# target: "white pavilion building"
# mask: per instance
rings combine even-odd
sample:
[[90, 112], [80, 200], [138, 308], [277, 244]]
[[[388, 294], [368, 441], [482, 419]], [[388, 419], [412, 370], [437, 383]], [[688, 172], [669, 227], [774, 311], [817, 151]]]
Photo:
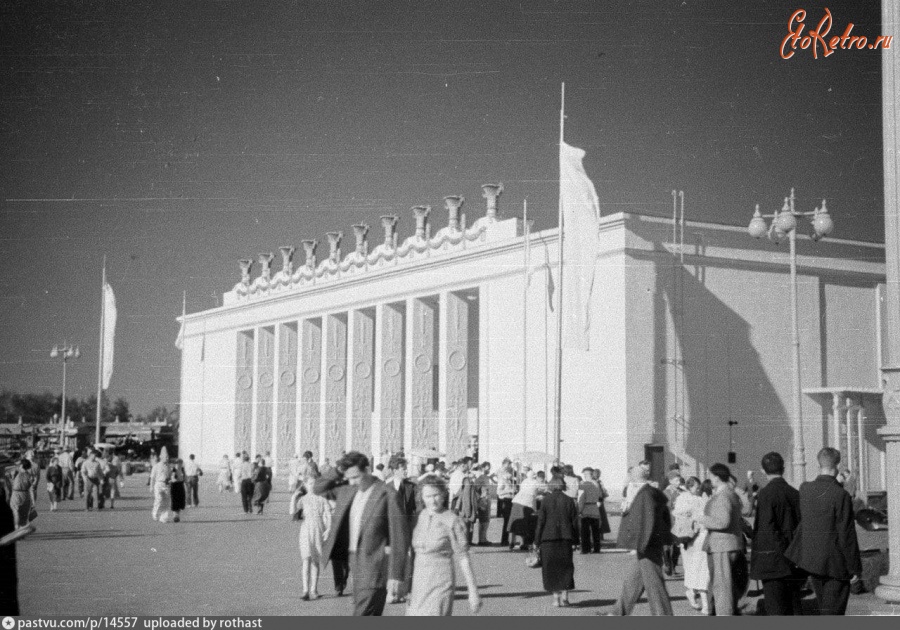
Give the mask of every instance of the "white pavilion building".
[[[366, 225], [354, 225], [355, 244], [348, 254], [341, 253], [341, 233], [328, 233], [329, 252], [318, 259], [315, 241], [303, 241], [305, 262], [293, 264], [294, 247], [281, 247], [281, 267], [272, 270], [273, 254], [260, 255], [257, 275], [252, 260], [241, 261], [242, 278], [215, 309], [186, 315], [182, 358], [180, 450], [209, 466], [238, 451], [273, 455], [282, 471], [293, 453], [311, 450], [320, 461], [335, 461], [342, 451], [359, 450], [383, 458], [387, 452], [439, 450], [451, 461], [477, 449], [479, 459], [495, 463], [525, 451], [555, 452], [557, 229], [525, 235], [521, 218], [502, 218], [497, 208], [502, 185], [485, 185], [486, 213], [467, 226], [461, 197], [447, 197], [441, 222], [427, 206], [414, 207], [416, 233], [402, 239], [395, 233], [397, 217], [382, 217], [383, 237], [372, 247]], [[745, 227], [689, 222], [674, 232], [672, 219], [620, 212], [601, 218], [601, 247], [591, 301], [590, 350], [564, 347], [562, 372], [561, 457], [565, 462], [602, 468], [605, 480], [618, 485], [630, 464], [649, 458], [657, 479], [673, 461], [693, 475], [734, 453], [736, 473], [758, 468], [761, 456], [772, 449], [782, 453], [790, 471], [793, 448], [789, 261], [786, 246], [750, 239]], [[884, 424], [880, 387], [885, 269], [883, 245], [830, 238], [816, 243], [798, 234], [800, 335], [807, 476], [815, 474], [815, 453], [822, 445], [837, 445], [866, 492], [885, 489], [885, 446], [876, 430]], [[530, 273], [525, 274], [525, 238], [530, 242]]]

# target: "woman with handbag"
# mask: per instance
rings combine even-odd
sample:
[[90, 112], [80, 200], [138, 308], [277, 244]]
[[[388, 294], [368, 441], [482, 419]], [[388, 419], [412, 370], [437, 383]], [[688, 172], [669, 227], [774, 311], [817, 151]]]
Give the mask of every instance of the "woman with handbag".
[[569, 606], [568, 591], [575, 588], [574, 579], [573, 546], [578, 544], [579, 536], [578, 511], [574, 500], [565, 494], [566, 484], [563, 478], [557, 476], [551, 479], [548, 485], [549, 493], [545, 495], [538, 513], [538, 520], [535, 535], [535, 544], [539, 547], [544, 589], [554, 594], [553, 605], [557, 607]]
[[707, 555], [703, 548], [707, 533], [696, 522], [703, 514], [708, 498], [701, 493], [702, 484], [697, 477], [689, 477], [685, 484], [686, 491], [677, 496], [673, 510], [673, 535], [682, 544], [682, 559], [684, 570], [684, 583], [687, 600], [692, 607], [705, 615], [709, 614], [708, 596], [710, 577]]

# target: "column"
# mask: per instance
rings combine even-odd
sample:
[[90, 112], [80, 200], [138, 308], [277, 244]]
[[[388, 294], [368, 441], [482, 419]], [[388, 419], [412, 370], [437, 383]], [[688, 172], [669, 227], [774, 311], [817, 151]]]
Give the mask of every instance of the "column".
[[350, 311], [351, 321], [348, 330], [348, 346], [349, 352], [348, 365], [354, 366], [348, 372], [348, 393], [347, 408], [350, 449], [366, 453], [374, 453], [372, 441], [372, 424], [374, 373], [374, 353], [375, 313], [374, 309]]
[[446, 442], [445, 451], [449, 460], [457, 459], [465, 455], [468, 442], [468, 327], [469, 323], [468, 304], [465, 296], [450, 292], [441, 295], [441, 320], [447, 324], [442, 327], [445, 341], [442, 345], [441, 370], [447, 376], [442, 380], [445, 384], [446, 399], [443, 416], [445, 427]]
[[300, 431], [297, 442], [300, 452], [312, 451], [316, 460], [321, 459], [322, 452], [320, 448], [321, 390], [322, 324], [321, 318], [302, 320], [302, 346], [300, 350]]
[[[883, 151], [885, 218], [886, 283], [885, 298], [887, 321], [884, 363], [881, 367], [884, 386], [883, 403], [887, 424], [878, 431], [886, 443], [886, 457], [888, 505], [888, 519], [892, 526], [888, 529], [889, 573], [880, 578], [880, 585], [876, 590], [876, 595], [887, 602], [900, 603], [900, 488], [900, 215], [900, 184], [897, 153], [900, 148], [900, 110], [897, 106], [900, 95], [900, 84], [897, 79], [900, 72], [900, 57], [895, 46], [882, 51]], [[895, 0], [882, 0], [882, 34], [889, 36], [898, 35], [896, 26], [900, 19], [900, 4]]]
[[404, 320], [405, 308], [403, 303], [381, 305], [376, 316], [375, 380], [374, 385], [375, 412], [378, 417], [377, 456], [387, 451], [394, 453], [402, 449], [404, 432], [404, 401], [405, 337]]
[[407, 430], [409, 434], [408, 442], [412, 450], [424, 450], [435, 449], [439, 446], [437, 419], [435, 412], [435, 360], [436, 356], [435, 331], [437, 304], [431, 299], [410, 298], [407, 303], [407, 404], [409, 423]]
[[275, 365], [274, 346], [274, 327], [263, 327], [258, 329], [257, 352], [256, 422], [255, 433], [256, 438], [255, 443], [256, 454], [265, 456], [266, 452], [270, 452], [273, 438], [274, 394], [274, 369]]
[[341, 313], [324, 316], [323, 336], [325, 341], [323, 357], [322, 430], [322, 454], [334, 463], [339, 458], [342, 451], [346, 450], [347, 394], [346, 368], [347, 364], [347, 313]]
[[832, 440], [831, 445], [833, 448], [840, 449], [841, 438], [840, 437], [840, 422], [841, 400], [841, 394], [837, 392], [832, 392], [832, 398], [833, 405], [832, 410]]
[[239, 452], [245, 451], [250, 453], [252, 436], [251, 429], [253, 411], [252, 406], [253, 394], [252, 390], [253, 380], [253, 356], [254, 332], [250, 330], [237, 332], [236, 365], [234, 451]]
[[296, 376], [297, 354], [297, 324], [293, 323], [279, 324], [278, 337], [278, 360], [276, 438], [276, 454], [279, 470], [287, 470], [290, 458], [297, 448], [296, 439], [296, 407], [297, 381]]

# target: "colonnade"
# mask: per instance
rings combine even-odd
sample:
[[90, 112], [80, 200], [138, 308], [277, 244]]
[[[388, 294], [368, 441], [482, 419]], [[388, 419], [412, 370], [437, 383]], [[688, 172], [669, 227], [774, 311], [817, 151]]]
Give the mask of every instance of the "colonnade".
[[[236, 347], [234, 450], [263, 455], [270, 452], [281, 469], [295, 452], [312, 451], [317, 460], [335, 462], [343, 451], [357, 450], [369, 454], [439, 450], [452, 460], [464, 456], [473, 432], [476, 436], [479, 378], [478, 289], [469, 289], [415, 297], [254, 327], [237, 332]], [[476, 424], [470, 433], [470, 408]]]

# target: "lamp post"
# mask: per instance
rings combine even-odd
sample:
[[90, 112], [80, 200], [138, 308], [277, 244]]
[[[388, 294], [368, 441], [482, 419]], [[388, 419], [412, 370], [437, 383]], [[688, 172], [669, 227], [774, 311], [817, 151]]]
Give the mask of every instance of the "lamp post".
[[60, 448], [64, 448], [65, 442], [66, 414], [66, 365], [69, 358], [80, 358], [80, 349], [76, 346], [72, 346], [65, 343], [58, 346], [54, 346], [50, 353], [50, 358], [61, 358], [63, 367], [62, 395], [61, 410]]
[[[834, 225], [826, 207], [824, 198], [821, 206], [810, 212], [799, 212], [795, 210], [795, 195], [792, 187], [790, 196], [786, 197], [781, 211], [768, 215], [761, 214], [758, 203], [748, 228], [750, 236], [758, 239], [766, 236], [776, 244], [788, 236], [790, 248], [790, 281], [791, 327], [793, 358], [793, 458], [793, 482], [798, 484], [805, 480], [805, 450], [803, 434], [799, 331], [798, 317], [796, 245], [797, 217], [811, 217], [812, 232], [811, 237], [813, 241], [817, 241], [833, 232]], [[765, 219], [772, 218], [771, 224], [767, 226]]]

